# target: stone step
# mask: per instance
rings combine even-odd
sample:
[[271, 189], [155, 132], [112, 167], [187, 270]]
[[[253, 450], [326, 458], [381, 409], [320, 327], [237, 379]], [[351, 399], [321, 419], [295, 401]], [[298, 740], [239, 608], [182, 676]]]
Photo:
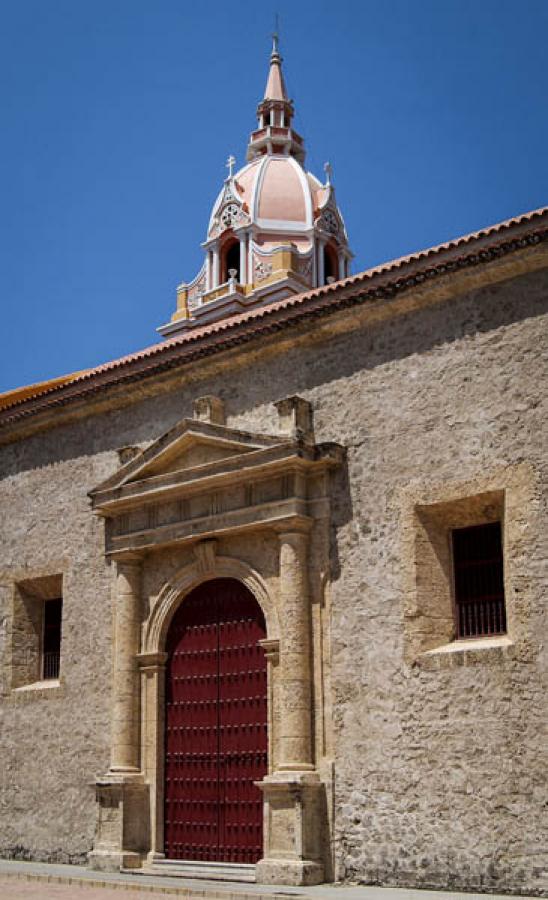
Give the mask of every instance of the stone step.
[[155, 861], [153, 865], [147, 867], [147, 873], [158, 875], [180, 876], [189, 879], [198, 879], [255, 883], [255, 866], [246, 864], [223, 862], [175, 860], [166, 859]]

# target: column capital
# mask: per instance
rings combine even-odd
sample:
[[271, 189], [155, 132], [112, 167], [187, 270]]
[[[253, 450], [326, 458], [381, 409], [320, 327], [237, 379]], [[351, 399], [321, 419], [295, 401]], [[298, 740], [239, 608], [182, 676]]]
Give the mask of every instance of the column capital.
[[124, 551], [115, 555], [113, 559], [119, 569], [125, 566], [132, 567], [140, 567], [145, 555], [137, 551]]
[[275, 665], [277, 665], [279, 661], [280, 649], [280, 639], [267, 639], [258, 640], [258, 644], [263, 650], [267, 660]]
[[302, 516], [294, 516], [291, 521], [275, 526], [274, 529], [277, 533], [280, 544], [290, 542], [294, 539], [307, 538], [312, 528], [313, 522], [311, 518]]
[[136, 657], [139, 667], [143, 670], [147, 671], [154, 670], [159, 671], [164, 668], [168, 658], [168, 653], [164, 652], [144, 652], [136, 655]]

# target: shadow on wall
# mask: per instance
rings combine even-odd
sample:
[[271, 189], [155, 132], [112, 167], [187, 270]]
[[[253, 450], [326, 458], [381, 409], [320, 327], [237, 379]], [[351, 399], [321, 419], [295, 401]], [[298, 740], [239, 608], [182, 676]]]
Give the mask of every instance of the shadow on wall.
[[[305, 395], [320, 385], [349, 377], [358, 371], [370, 371], [391, 362], [426, 353], [434, 348], [478, 334], [486, 333], [548, 312], [548, 277], [534, 273], [447, 301], [438, 306], [412, 312], [345, 334], [337, 335], [320, 343], [302, 344], [279, 355], [240, 367], [229, 376], [223, 372], [201, 380], [196, 377], [196, 370], [184, 370], [181, 388], [164, 395], [135, 400], [133, 404], [54, 429], [0, 449], [0, 475], [4, 477], [17, 472], [44, 467], [62, 461], [114, 451], [123, 446], [145, 444], [157, 438], [183, 417], [192, 415], [192, 403], [196, 396], [210, 394], [219, 396], [224, 400], [229, 418], [250, 416], [256, 408], [293, 394]], [[137, 385], [127, 385], [128, 396], [139, 391]], [[326, 440], [338, 439], [336, 435], [322, 434], [317, 439]], [[276, 415], [273, 409], [269, 430], [275, 430]], [[119, 463], [117, 455], [109, 471], [114, 471]]]
[[341, 572], [339, 553], [339, 543], [337, 537], [339, 530], [354, 519], [347, 457], [345, 456], [343, 464], [330, 475], [331, 482], [330, 487], [331, 509], [329, 543], [330, 577], [331, 584], [339, 579]]

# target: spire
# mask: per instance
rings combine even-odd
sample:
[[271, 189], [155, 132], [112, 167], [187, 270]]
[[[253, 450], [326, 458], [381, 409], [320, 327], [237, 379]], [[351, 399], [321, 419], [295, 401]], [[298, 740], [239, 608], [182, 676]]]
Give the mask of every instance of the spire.
[[303, 139], [292, 129], [292, 121], [294, 114], [293, 104], [288, 96], [282, 70], [282, 58], [279, 51], [279, 36], [277, 30], [272, 36], [273, 43], [270, 56], [269, 71], [264, 96], [257, 109], [258, 127], [252, 132], [246, 158], [251, 160], [261, 155], [291, 155], [302, 164], [305, 158]]
[[273, 43], [270, 59], [270, 65], [268, 77], [264, 95], [264, 100], [272, 100], [288, 102], [288, 98], [281, 65], [282, 61], [279, 51], [279, 36], [277, 32], [272, 35]]

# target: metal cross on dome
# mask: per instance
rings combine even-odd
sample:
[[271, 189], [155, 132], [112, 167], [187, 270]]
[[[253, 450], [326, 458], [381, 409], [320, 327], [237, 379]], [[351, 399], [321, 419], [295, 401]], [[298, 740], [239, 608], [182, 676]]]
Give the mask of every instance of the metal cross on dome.
[[231, 178], [233, 177], [233, 172], [236, 161], [235, 157], [231, 154], [228, 158], [226, 164], [227, 169], [228, 167], [229, 173], [228, 177]]

